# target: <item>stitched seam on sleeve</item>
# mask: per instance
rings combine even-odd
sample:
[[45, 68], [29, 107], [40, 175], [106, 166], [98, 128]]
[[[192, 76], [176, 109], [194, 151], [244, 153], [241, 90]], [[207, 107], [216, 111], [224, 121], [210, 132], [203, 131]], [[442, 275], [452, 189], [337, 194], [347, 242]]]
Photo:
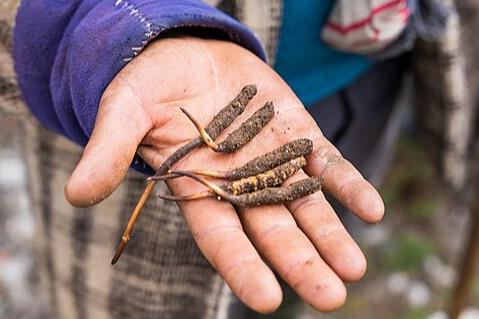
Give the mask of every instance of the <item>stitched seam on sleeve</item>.
[[123, 59], [124, 62], [129, 62], [141, 52], [150, 41], [157, 37], [157, 35], [163, 30], [159, 26], [155, 25], [150, 19], [140, 12], [138, 8], [126, 0], [115, 0], [115, 7], [128, 10], [129, 11], [129, 15], [134, 17], [141, 23], [145, 30], [143, 39], [139, 45], [130, 48], [132, 52], [132, 55], [124, 58]]

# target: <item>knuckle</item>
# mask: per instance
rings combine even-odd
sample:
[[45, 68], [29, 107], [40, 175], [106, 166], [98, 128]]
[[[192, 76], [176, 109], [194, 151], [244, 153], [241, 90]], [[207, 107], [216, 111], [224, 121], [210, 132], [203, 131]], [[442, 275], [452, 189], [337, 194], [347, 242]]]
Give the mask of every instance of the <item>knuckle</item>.
[[328, 166], [336, 164], [341, 163], [345, 160], [344, 159], [340, 152], [335, 148], [329, 145], [325, 146], [319, 147], [316, 153], [316, 157], [318, 158]]
[[337, 222], [333, 223], [326, 224], [322, 229], [319, 229], [313, 237], [313, 241], [322, 243], [323, 245], [328, 244], [333, 244], [335, 241], [338, 245], [342, 243], [344, 239], [344, 232], [345, 230], [341, 223]]
[[347, 190], [349, 188], [347, 187], [355, 186], [353, 185], [364, 180], [363, 179], [360, 175], [353, 174], [355, 175], [350, 176], [350, 178], [343, 180], [338, 186], [339, 192], [343, 192]]
[[325, 199], [324, 194], [321, 192], [317, 192], [315, 193], [298, 199], [294, 201], [289, 204], [290, 211], [291, 211], [293, 215], [297, 215], [298, 213], [303, 211], [313, 206], [321, 205]]
[[[261, 264], [262, 264], [262, 262], [258, 256], [250, 256], [252, 257], [245, 258], [238, 261], [233, 262], [232, 264], [228, 265], [222, 270], [224, 278], [228, 279], [232, 276], [238, 275], [240, 273], [239, 272], [251, 270], [251, 268], [254, 268]], [[248, 285], [247, 282], [243, 282], [240, 284], [239, 291], [240, 291], [246, 286]]]
[[266, 228], [258, 233], [258, 245], [262, 247], [267, 246], [271, 244], [276, 245], [278, 238], [290, 232], [297, 230], [297, 226], [293, 219], [292, 221], [285, 224], [276, 224], [272, 226]]
[[313, 267], [315, 263], [317, 256], [311, 255], [306, 258], [294, 264], [291, 264], [285, 271], [284, 277], [286, 281], [290, 284], [293, 289], [297, 290], [305, 281], [305, 272], [301, 270], [305, 267]]
[[340, 152], [331, 144], [323, 139], [319, 138], [313, 141], [314, 146], [315, 144], [315, 149], [310, 157], [308, 161], [308, 166], [312, 165], [316, 166], [316, 176], [322, 176], [326, 173], [328, 169], [342, 165], [348, 162], [344, 158]]
[[231, 234], [242, 231], [241, 226], [239, 225], [218, 225], [203, 229], [200, 231], [192, 231], [192, 235], [195, 240], [198, 244], [216, 244], [216, 241], [222, 242], [217, 239], [231, 236]]

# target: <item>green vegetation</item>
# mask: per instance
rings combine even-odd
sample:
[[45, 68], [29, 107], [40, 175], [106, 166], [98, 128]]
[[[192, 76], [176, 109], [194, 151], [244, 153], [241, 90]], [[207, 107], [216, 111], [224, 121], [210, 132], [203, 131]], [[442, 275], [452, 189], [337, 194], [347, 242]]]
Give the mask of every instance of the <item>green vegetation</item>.
[[392, 271], [405, 270], [411, 270], [416, 268], [420, 268], [426, 257], [435, 253], [435, 247], [427, 238], [411, 233], [405, 233], [397, 237], [389, 246], [389, 250], [384, 253], [382, 265], [384, 270]]
[[405, 314], [404, 319], [424, 319], [428, 318], [429, 313], [425, 310], [421, 309], [414, 309], [416, 310], [411, 310]]
[[443, 203], [438, 194], [440, 191], [431, 161], [426, 156], [424, 151], [418, 143], [411, 138], [405, 137], [400, 140], [398, 148], [398, 154], [393, 169], [387, 178], [382, 188], [382, 194], [387, 208], [402, 206], [408, 217], [423, 221], [427, 220], [434, 216], [439, 210]]

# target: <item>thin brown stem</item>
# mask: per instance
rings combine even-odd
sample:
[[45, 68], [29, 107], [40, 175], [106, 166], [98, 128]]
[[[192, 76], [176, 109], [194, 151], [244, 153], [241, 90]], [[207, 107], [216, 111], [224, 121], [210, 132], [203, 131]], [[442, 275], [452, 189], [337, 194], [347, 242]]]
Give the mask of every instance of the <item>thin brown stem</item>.
[[130, 239], [130, 234], [135, 223], [140, 214], [141, 210], [156, 184], [155, 180], [148, 182], [146, 187], [134, 209], [131, 215], [127, 225], [125, 229], [121, 238], [121, 241], [112, 260], [110, 261], [113, 266], [118, 260], [127, 244]]
[[[189, 170], [190, 173], [202, 176], [210, 177], [213, 178], [226, 179], [227, 175], [227, 172], [223, 172], [219, 171], [202, 169], [197, 169], [193, 170]], [[147, 178], [147, 180], [163, 181], [177, 178], [182, 177], [182, 175], [174, 173], [171, 170], [168, 174], [157, 176], [152, 176]]]
[[210, 148], [216, 151], [218, 151], [218, 146], [206, 131], [206, 129], [185, 109], [184, 108], [180, 108], [180, 109], [188, 118], [193, 124], [196, 128], [199, 133], [201, 138], [206, 145]]
[[215, 193], [210, 190], [206, 190], [206, 191], [199, 192], [194, 194], [179, 196], [168, 195], [160, 193], [158, 193], [155, 195], [164, 200], [177, 201], [185, 201], [201, 199], [207, 198], [213, 196], [215, 196]]

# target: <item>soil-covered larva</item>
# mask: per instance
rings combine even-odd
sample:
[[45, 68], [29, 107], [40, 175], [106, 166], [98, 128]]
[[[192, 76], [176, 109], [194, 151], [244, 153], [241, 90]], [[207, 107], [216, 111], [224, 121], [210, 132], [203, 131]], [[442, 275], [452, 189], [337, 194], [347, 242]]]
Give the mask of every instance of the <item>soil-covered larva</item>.
[[226, 153], [232, 153], [240, 149], [254, 138], [274, 116], [274, 106], [272, 102], [267, 102], [264, 106], [255, 112], [252, 116], [242, 123], [240, 127], [227, 136], [221, 143], [216, 143], [213, 137], [209, 135], [205, 128], [188, 112], [184, 109], [181, 109], [183, 112], [195, 126], [204, 142], [208, 147], [217, 152]]
[[[245, 193], [254, 192], [269, 187], [273, 187], [281, 185], [284, 181], [300, 169], [307, 163], [303, 156], [292, 160], [279, 166], [260, 174], [234, 181], [229, 182], [219, 185], [223, 190], [234, 195], [240, 195]], [[215, 193], [211, 190], [207, 190], [195, 194], [176, 196], [167, 195], [158, 193], [157, 196], [165, 200], [182, 201], [193, 200], [215, 196]], [[174, 171], [177, 175], [182, 175], [182, 171]]]
[[[243, 113], [248, 103], [257, 93], [257, 89], [255, 85], [246, 85], [237, 96], [214, 117], [208, 125], [205, 130], [210, 137], [214, 140], [220, 135], [222, 131], [228, 127], [239, 115]], [[188, 153], [202, 145], [204, 142], [201, 137], [197, 137], [177, 150], [164, 161], [154, 176], [166, 174], [171, 167], [177, 162], [188, 154]]]
[[236, 206], [243, 207], [254, 207], [266, 205], [274, 205], [283, 204], [309, 195], [321, 190], [322, 184], [322, 178], [316, 177], [310, 177], [296, 182], [284, 187], [269, 187], [256, 191], [239, 195], [232, 194], [226, 191], [220, 186], [202, 177], [186, 172], [182, 172], [182, 174], [198, 181], [206, 186], [222, 199], [227, 201]]
[[[207, 133], [214, 139], [218, 137], [224, 129], [226, 129], [245, 109], [250, 100], [256, 95], [257, 89], [255, 85], [246, 85], [235, 98], [216, 115], [213, 118], [206, 128]], [[130, 234], [136, 222], [147, 199], [151, 193], [157, 181], [153, 180], [149, 180], [129, 219], [114, 256], [111, 261], [112, 266], [117, 262], [130, 239]], [[154, 175], [164, 175], [170, 170], [173, 165], [188, 154], [193, 150], [199, 147], [204, 143], [201, 137], [197, 137], [177, 150], [165, 160]]]
[[[200, 169], [191, 170], [187, 172], [199, 175], [230, 180], [236, 180], [256, 175], [264, 172], [301, 156], [306, 156], [311, 154], [313, 149], [313, 142], [308, 139], [298, 139], [281, 146], [270, 152], [255, 158], [242, 166], [228, 171], [219, 171]], [[148, 179], [155, 180], [165, 180], [179, 177], [179, 175], [170, 172], [169, 174], [151, 177]]]

